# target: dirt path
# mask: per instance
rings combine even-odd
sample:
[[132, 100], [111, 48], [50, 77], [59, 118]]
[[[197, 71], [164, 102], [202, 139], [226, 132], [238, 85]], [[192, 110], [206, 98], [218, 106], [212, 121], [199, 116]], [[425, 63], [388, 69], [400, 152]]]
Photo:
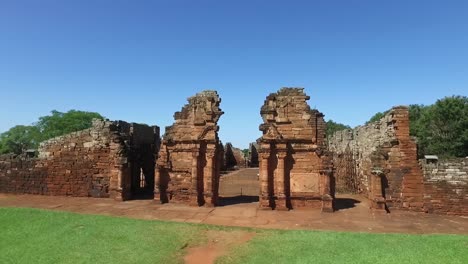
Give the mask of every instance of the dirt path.
[[208, 264], [215, 263], [217, 258], [226, 254], [233, 248], [249, 241], [255, 234], [250, 232], [240, 231], [221, 231], [212, 230], [205, 232], [208, 239], [206, 244], [200, 246], [189, 248], [187, 254], [184, 258], [185, 264]]

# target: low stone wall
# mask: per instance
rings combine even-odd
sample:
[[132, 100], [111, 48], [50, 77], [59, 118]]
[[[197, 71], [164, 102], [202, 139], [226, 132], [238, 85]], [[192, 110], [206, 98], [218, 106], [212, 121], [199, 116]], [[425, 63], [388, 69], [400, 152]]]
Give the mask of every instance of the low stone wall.
[[431, 163], [424, 160], [420, 160], [424, 175], [424, 186], [425, 190], [424, 197], [424, 203], [427, 211], [433, 213], [445, 214], [468, 215], [468, 158], [459, 158], [461, 159], [442, 160], [435, 163]]
[[[38, 158], [27, 158], [23, 156], [16, 156], [8, 155], [0, 156], [0, 192], [15, 193], [73, 196], [110, 197], [118, 199], [129, 199], [131, 195], [133, 170], [138, 166], [138, 174], [141, 166], [147, 172], [148, 178], [154, 177], [154, 153], [159, 142], [159, 128], [127, 123], [121, 121], [117, 122], [94, 120], [91, 128], [48, 140], [40, 144]], [[147, 148], [142, 147], [146, 144], [151, 146], [152, 149], [149, 154]]]
[[48, 190], [46, 179], [46, 170], [41, 167], [36, 167], [36, 159], [32, 159], [25, 157], [13, 155], [0, 155], [0, 192], [7, 193], [16, 193], [23, 194], [21, 193], [36, 194], [46, 194]]

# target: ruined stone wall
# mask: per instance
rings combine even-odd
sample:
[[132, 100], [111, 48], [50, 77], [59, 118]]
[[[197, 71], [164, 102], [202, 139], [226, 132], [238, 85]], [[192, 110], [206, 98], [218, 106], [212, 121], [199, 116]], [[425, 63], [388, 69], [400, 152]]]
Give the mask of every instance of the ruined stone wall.
[[264, 134], [257, 142], [259, 146], [261, 196], [260, 197], [260, 208], [273, 208], [281, 210], [302, 207], [316, 207], [326, 211], [332, 211], [333, 194], [330, 188], [330, 162], [326, 150], [325, 136], [326, 124], [321, 113], [315, 109], [311, 109], [307, 103], [310, 97], [305, 94], [302, 88], [282, 88], [277, 93], [269, 94], [261, 110], [261, 114], [264, 122], [259, 128]]
[[212, 206], [217, 204], [219, 179], [223, 156], [223, 148], [217, 133], [219, 129], [217, 122], [223, 113], [219, 107], [221, 100], [216, 91], [203, 91], [188, 99], [188, 104], [184, 106], [180, 112], [176, 112], [174, 116], [175, 121], [173, 125], [166, 128], [166, 132], [163, 138], [159, 155], [157, 162], [155, 192], [155, 199], [164, 203], [171, 200], [180, 201], [193, 205], [203, 205]]
[[[15, 157], [8, 155], [0, 158], [0, 192], [71, 196], [112, 197], [118, 199], [130, 199], [132, 183], [131, 184], [132, 170], [137, 160], [145, 159], [144, 166], [146, 171], [154, 173], [154, 152], [159, 141], [159, 128], [121, 122], [102, 121], [95, 119], [91, 128], [48, 140], [40, 144], [38, 158], [30, 159], [20, 156]], [[140, 147], [146, 144], [151, 144], [151, 154], [141, 154]]]
[[47, 190], [46, 173], [44, 169], [40, 167], [36, 167], [36, 159], [32, 159], [24, 156], [8, 155], [0, 155], [0, 192], [5, 193], [15, 193], [22, 194], [26, 193], [31, 194], [47, 194]]
[[246, 160], [242, 151], [243, 150], [233, 147], [231, 143], [227, 143], [224, 148], [224, 166], [223, 170], [232, 170], [240, 168], [245, 168], [246, 166]]
[[259, 167], [259, 157], [258, 150], [259, 146], [255, 143], [250, 143], [249, 146], [248, 165], [248, 167]]
[[339, 131], [329, 139], [329, 150], [333, 153], [334, 173], [338, 190], [352, 191], [367, 195], [373, 202], [373, 206], [380, 209], [389, 208], [398, 208], [419, 211], [424, 211], [423, 195], [424, 189], [422, 172], [417, 159], [417, 147], [415, 141], [409, 136], [409, 115], [408, 108], [400, 106], [392, 109], [379, 121], [350, 130]]
[[424, 174], [424, 204], [426, 212], [444, 214], [468, 215], [468, 158], [459, 158], [461, 159], [441, 160], [435, 163], [429, 163], [424, 160], [420, 160]]

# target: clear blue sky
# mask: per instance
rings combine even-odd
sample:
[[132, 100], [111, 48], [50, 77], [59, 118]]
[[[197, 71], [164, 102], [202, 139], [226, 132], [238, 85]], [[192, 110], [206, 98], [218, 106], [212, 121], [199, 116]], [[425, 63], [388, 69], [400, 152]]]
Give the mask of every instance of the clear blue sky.
[[324, 113], [326, 118], [354, 126], [364, 123], [375, 113], [396, 105], [416, 103], [429, 104], [446, 95], [468, 95], [468, 1], [353, 1], [349, 0], [299, 1], [231, 1], [175, 0], [132, 1], [0, 0], [0, 133], [17, 124], [29, 124], [53, 110], [66, 111], [73, 109], [99, 112], [108, 118], [165, 126], [173, 123], [173, 113], [181, 108], [188, 97], [204, 89], [216, 89], [223, 99], [221, 107], [226, 112], [220, 121], [220, 138], [242, 148], [259, 137], [260, 109], [266, 96], [284, 86], [304, 87], [311, 98], [309, 104]]

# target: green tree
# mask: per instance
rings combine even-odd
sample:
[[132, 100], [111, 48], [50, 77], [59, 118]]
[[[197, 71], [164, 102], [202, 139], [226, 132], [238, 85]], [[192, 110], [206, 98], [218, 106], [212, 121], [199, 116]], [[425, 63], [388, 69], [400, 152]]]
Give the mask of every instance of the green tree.
[[92, 126], [92, 120], [95, 118], [100, 119], [104, 119], [99, 113], [93, 112], [87, 112], [83, 111], [71, 110], [65, 113], [54, 110], [51, 111], [51, 115], [40, 117], [38, 122], [35, 125], [39, 130], [41, 134], [41, 140], [45, 140], [73, 132], [82, 130], [88, 128]]
[[389, 111], [388, 109], [387, 111], [383, 112], [379, 112], [377, 113], [369, 119], [366, 123], [366, 125], [370, 123], [378, 121], [384, 117]]
[[333, 120], [329, 120], [326, 122], [327, 126], [326, 133], [327, 137], [331, 137], [332, 135], [338, 131], [345, 130], [345, 129], [349, 129], [351, 128], [350, 126], [335, 122]]
[[33, 126], [27, 126], [19, 125], [12, 128], [6, 132], [0, 134], [0, 154], [11, 153], [19, 154], [29, 149], [35, 149], [39, 141], [40, 136], [37, 127]]
[[451, 96], [439, 100], [434, 104], [424, 109], [420, 114], [420, 118], [416, 120], [413, 130], [419, 141], [420, 151], [424, 154], [432, 154], [439, 155], [443, 157], [464, 157], [468, 156], [468, 97], [464, 96]]
[[73, 110], [64, 113], [53, 110], [50, 115], [41, 117], [40, 116], [39, 121], [30, 126], [26, 126], [18, 125], [5, 132], [0, 135], [0, 154], [11, 153], [19, 154], [28, 149], [33, 149], [37, 148], [39, 143], [48, 139], [88, 128], [92, 126], [92, 118], [104, 119], [99, 113]]

